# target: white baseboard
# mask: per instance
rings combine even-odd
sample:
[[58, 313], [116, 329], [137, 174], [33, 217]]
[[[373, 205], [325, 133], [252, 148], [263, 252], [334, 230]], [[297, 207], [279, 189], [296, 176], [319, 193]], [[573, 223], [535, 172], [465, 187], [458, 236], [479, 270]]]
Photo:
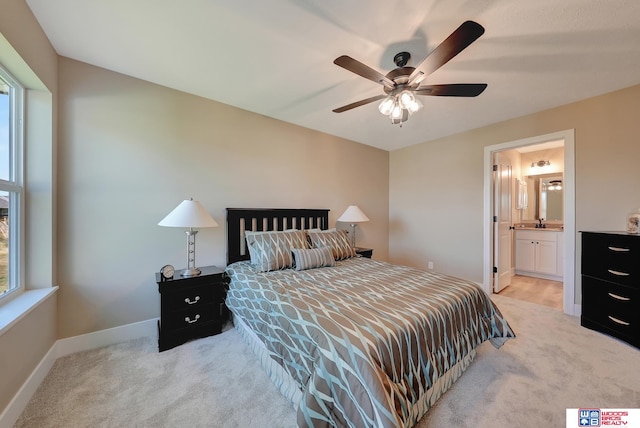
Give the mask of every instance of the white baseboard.
[[0, 427], [9, 427], [13, 426], [22, 413], [35, 392], [49, 372], [58, 358], [74, 353], [98, 348], [142, 337], [157, 336], [157, 318], [148, 320], [86, 334], [58, 340], [53, 345], [24, 383], [18, 392], [0, 415]]
[[157, 335], [157, 318], [148, 320], [81, 335], [58, 340], [54, 345], [57, 349], [57, 358], [62, 357], [74, 353], [94, 349], [101, 347], [123, 342], [137, 338]]
[[55, 343], [43, 358], [24, 383], [16, 395], [14, 396], [0, 416], [0, 427], [12, 427], [22, 413], [29, 401], [49, 372], [57, 358]]

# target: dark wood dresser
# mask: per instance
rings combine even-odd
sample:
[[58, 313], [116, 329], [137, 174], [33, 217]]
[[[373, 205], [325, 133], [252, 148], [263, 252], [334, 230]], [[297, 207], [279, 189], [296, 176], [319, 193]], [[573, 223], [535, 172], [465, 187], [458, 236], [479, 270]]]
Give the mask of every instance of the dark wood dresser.
[[177, 271], [172, 279], [163, 279], [160, 274], [156, 272], [156, 280], [161, 298], [160, 320], [158, 322], [158, 341], [159, 351], [167, 350], [193, 339], [200, 338], [220, 333], [223, 325], [228, 317], [228, 311], [224, 302], [228, 284], [225, 272], [220, 268], [214, 266], [200, 267], [201, 274], [193, 277], [180, 277], [181, 271]]
[[626, 232], [582, 232], [582, 306], [581, 325], [616, 337], [640, 348], [640, 236], [627, 234]]

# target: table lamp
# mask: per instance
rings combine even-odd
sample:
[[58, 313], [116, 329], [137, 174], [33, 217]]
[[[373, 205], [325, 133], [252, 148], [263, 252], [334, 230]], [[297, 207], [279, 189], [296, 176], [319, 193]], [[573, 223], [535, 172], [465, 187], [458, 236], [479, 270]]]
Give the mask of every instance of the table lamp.
[[355, 233], [356, 223], [365, 222], [369, 221], [369, 219], [361, 210], [358, 206], [354, 205], [350, 205], [345, 211], [336, 221], [350, 223], [351, 229], [352, 229], [351, 236], [351, 244], [354, 249], [356, 247], [355, 242]]
[[194, 228], [200, 228], [217, 227], [218, 225], [201, 204], [191, 198], [182, 202], [162, 220], [157, 224], [160, 226], [189, 228], [186, 232], [187, 236], [187, 268], [180, 274], [185, 277], [198, 276], [201, 270], [195, 267], [195, 240], [197, 232]]

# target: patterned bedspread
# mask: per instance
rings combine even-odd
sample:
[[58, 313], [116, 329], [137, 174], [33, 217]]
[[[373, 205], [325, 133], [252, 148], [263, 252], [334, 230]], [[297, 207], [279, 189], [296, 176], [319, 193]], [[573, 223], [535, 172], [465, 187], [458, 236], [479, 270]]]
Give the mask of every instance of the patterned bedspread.
[[481, 343], [489, 339], [496, 348], [515, 335], [487, 295], [474, 283], [440, 274], [358, 257], [338, 262], [337, 266], [300, 271], [290, 269], [264, 273], [257, 273], [248, 262], [237, 262], [226, 268], [232, 280], [226, 302], [232, 312], [243, 319], [265, 344], [272, 358], [282, 365], [298, 384], [303, 396], [298, 408], [298, 426], [412, 427], [433, 403], [424, 399], [450, 371], [464, 369]]

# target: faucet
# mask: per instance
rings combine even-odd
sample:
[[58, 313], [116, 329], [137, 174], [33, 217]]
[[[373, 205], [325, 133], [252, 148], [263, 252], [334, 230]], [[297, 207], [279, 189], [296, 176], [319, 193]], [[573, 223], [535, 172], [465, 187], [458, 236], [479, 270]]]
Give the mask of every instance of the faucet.
[[539, 224], [535, 226], [538, 228], [544, 228], [547, 226], [541, 222], [545, 219], [541, 218], [539, 220]]

